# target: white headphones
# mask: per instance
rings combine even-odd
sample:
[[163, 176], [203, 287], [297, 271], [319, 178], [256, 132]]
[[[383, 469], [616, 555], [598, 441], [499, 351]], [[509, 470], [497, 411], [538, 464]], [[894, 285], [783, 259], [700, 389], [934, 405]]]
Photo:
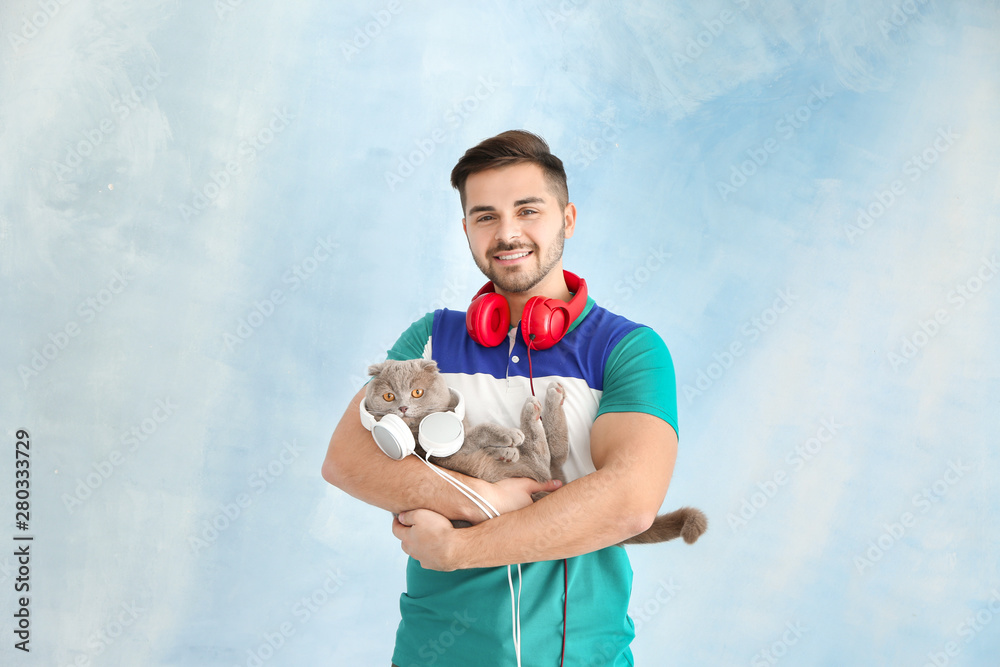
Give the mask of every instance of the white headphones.
[[[465, 415], [464, 398], [456, 389], [448, 388], [457, 404], [453, 411], [432, 413], [422, 419], [418, 428], [418, 441], [429, 456], [444, 457], [455, 454], [461, 447], [464, 441], [464, 429], [463, 420]], [[400, 460], [415, 451], [415, 443], [411, 430], [397, 414], [388, 414], [378, 420], [367, 410], [365, 397], [361, 399], [360, 406], [360, 417], [365, 428], [370, 431], [381, 450], [392, 459]]]

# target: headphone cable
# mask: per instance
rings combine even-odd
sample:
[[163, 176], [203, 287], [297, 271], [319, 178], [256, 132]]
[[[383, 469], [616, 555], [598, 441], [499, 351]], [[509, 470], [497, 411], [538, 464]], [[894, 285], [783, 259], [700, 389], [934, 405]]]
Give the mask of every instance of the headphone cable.
[[427, 454], [427, 459], [416, 457], [420, 460], [427, 464], [430, 469], [440, 476], [453, 486], [471, 501], [489, 518], [499, 517], [499, 511], [475, 491], [429, 461], [430, 454]]
[[[430, 454], [425, 458], [416, 457], [427, 464], [433, 471], [451, 484], [477, 506], [485, 515], [489, 519], [500, 517], [499, 511], [475, 491], [429, 461]], [[518, 579], [518, 587], [516, 600], [512, 578], [511, 566], [507, 564], [507, 574], [511, 596], [512, 610], [512, 637], [514, 644], [517, 667], [521, 667], [521, 647], [520, 602], [522, 583], [521, 565], [517, 563]]]
[[[564, 665], [567, 628], [568, 587], [568, 563], [567, 559], [563, 559], [564, 569], [564, 597], [563, 620], [562, 645], [560, 663], [560, 667]], [[533, 385], [533, 369], [531, 359], [531, 351], [535, 335], [531, 334], [527, 343], [527, 352], [529, 364], [529, 384], [531, 388], [532, 396], [536, 396]], [[520, 564], [518, 567], [520, 576]]]
[[527, 343], [527, 353], [529, 365], [529, 383], [531, 391], [532, 396], [535, 397], [535, 393], [533, 385], [533, 371], [531, 357], [531, 353], [533, 342], [535, 338], [535, 334], [530, 334], [530, 339]]

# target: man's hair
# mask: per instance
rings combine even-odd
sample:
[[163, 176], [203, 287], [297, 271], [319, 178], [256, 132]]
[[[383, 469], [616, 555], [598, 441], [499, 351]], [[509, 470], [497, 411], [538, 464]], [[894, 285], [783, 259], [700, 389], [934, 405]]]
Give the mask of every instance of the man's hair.
[[466, 151], [451, 173], [451, 185], [459, 191], [464, 216], [466, 204], [465, 185], [469, 176], [482, 171], [523, 163], [532, 163], [540, 166], [561, 208], [565, 208], [569, 200], [566, 176], [562, 161], [550, 152], [548, 144], [539, 136], [523, 130], [510, 130], [483, 141]]

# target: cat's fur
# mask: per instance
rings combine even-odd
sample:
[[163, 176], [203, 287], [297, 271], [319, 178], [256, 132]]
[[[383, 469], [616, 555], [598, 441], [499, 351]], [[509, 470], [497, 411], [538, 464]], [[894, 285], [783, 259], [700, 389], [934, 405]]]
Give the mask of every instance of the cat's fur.
[[[541, 482], [556, 478], [566, 483], [563, 467], [568, 455], [568, 432], [564, 410], [565, 389], [557, 382], [552, 382], [545, 393], [544, 406], [533, 395], [527, 398], [521, 412], [519, 429], [488, 422], [469, 428], [467, 423], [463, 446], [456, 454], [446, 457], [433, 457], [435, 463], [445, 468], [491, 482], [512, 477], [527, 477]], [[416, 437], [420, 420], [429, 414], [454, 408], [450, 391], [434, 360], [390, 361], [370, 366], [368, 372], [373, 378], [366, 389], [366, 404], [369, 412], [378, 419], [390, 413], [400, 416]], [[707, 519], [699, 509], [686, 507], [657, 517], [648, 530], [627, 540], [622, 544], [644, 544], [660, 542], [682, 537], [690, 545], [707, 529]], [[417, 454], [423, 457], [427, 454], [417, 444]]]

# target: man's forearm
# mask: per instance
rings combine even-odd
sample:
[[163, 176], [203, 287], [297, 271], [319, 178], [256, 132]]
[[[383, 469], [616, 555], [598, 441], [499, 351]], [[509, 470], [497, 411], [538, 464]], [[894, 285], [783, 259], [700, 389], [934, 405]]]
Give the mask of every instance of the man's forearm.
[[670, 425], [652, 416], [634, 413], [604, 414], [596, 420], [591, 432], [591, 452], [597, 471], [578, 479], [532, 505], [466, 529], [454, 530], [442, 517], [419, 510], [401, 515], [393, 528], [405, 551], [419, 560], [424, 567], [443, 570], [462, 569], [566, 558], [588, 553], [620, 542], [647, 529], [663, 501], [671, 478], [677, 451], [676, 434]]
[[[393, 460], [380, 451], [368, 431], [362, 425], [357, 413], [363, 390], [351, 402], [333, 434], [323, 466], [323, 477], [330, 483], [362, 501], [394, 513], [415, 508], [431, 509], [451, 519], [458, 519], [474, 522], [482, 520], [483, 516], [476, 506], [453, 487], [413, 456], [408, 456], [399, 461]], [[468, 484], [469, 478], [455, 473], [450, 474]]]
[[646, 516], [628, 500], [628, 493], [621, 493], [621, 481], [615, 471], [605, 469], [580, 478], [528, 507], [456, 532], [456, 551], [452, 565], [457, 569], [499, 566], [509, 564], [561, 559], [592, 552], [618, 543], [648, 528], [653, 515]]

